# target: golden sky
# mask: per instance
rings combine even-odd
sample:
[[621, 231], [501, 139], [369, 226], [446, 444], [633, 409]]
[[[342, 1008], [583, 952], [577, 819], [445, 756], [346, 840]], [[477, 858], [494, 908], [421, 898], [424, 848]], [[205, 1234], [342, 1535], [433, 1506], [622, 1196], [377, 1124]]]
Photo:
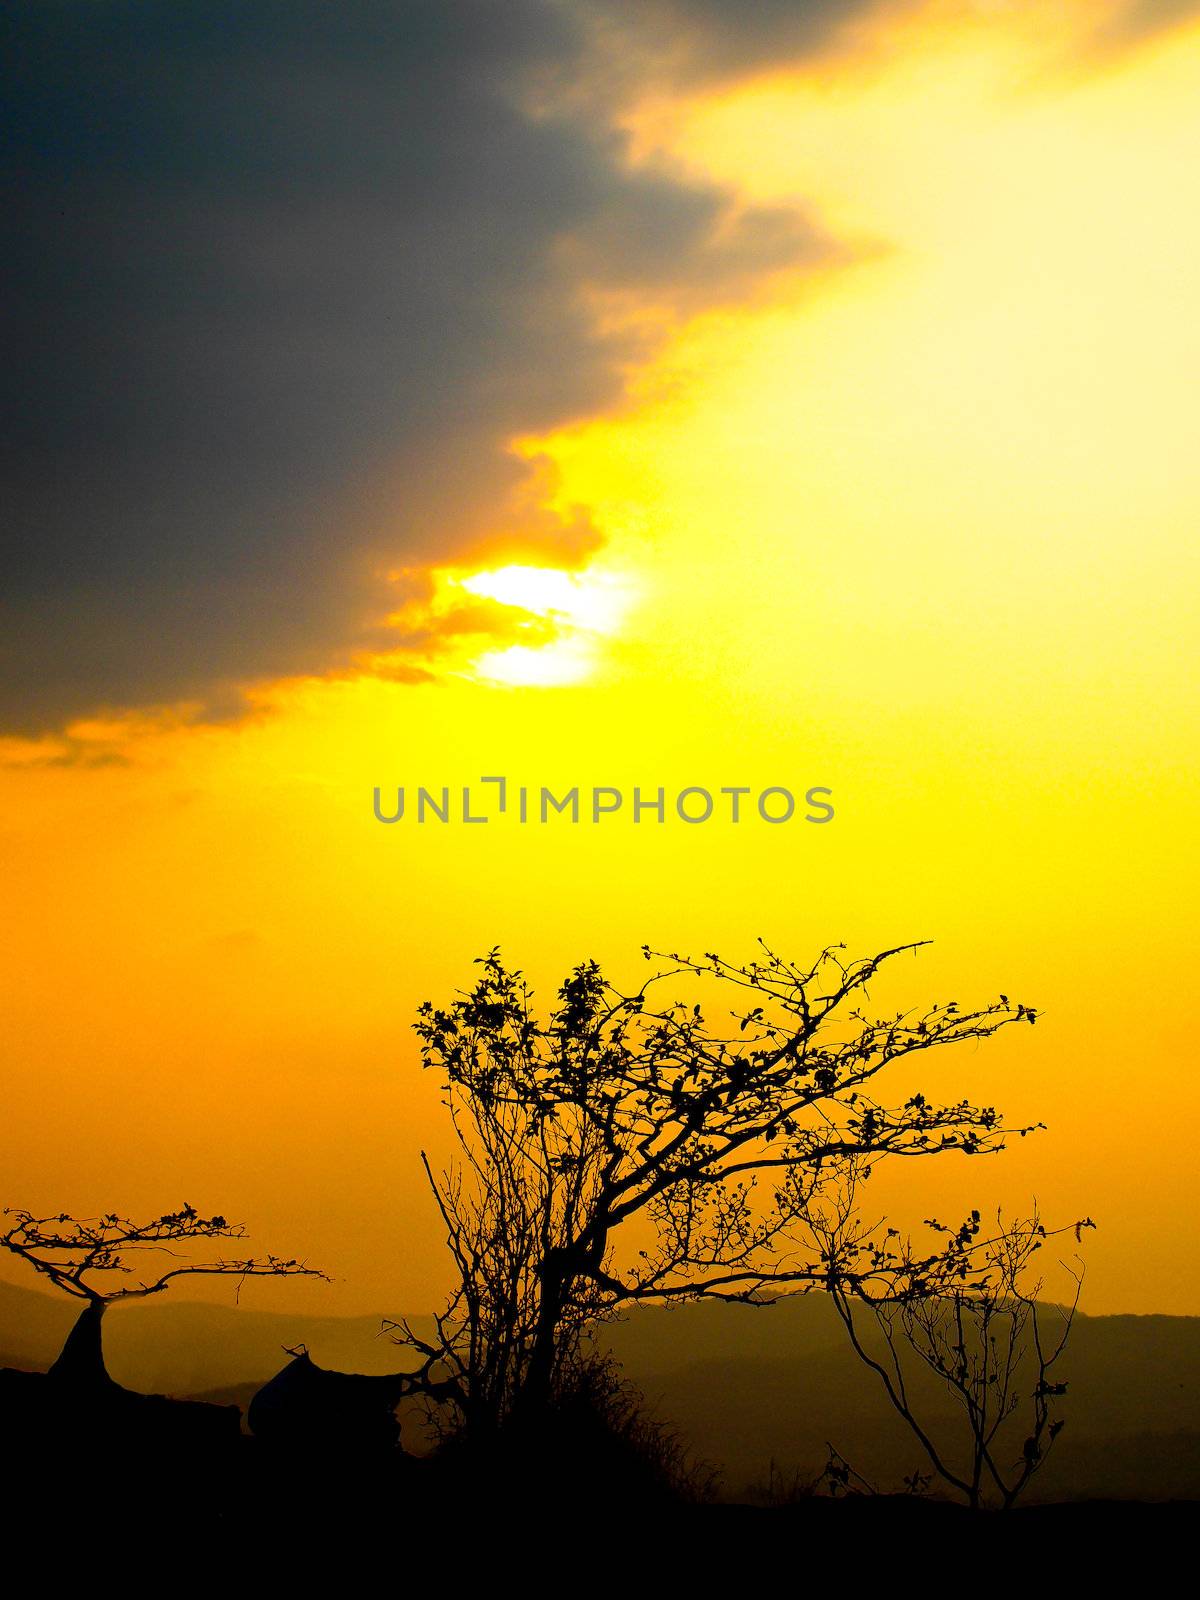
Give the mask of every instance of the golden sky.
[[[757, 934], [801, 957], [837, 940], [857, 953], [931, 937], [879, 1001], [1019, 996], [1045, 1018], [893, 1085], [957, 1091], [1049, 1128], [997, 1162], [908, 1171], [893, 1203], [925, 1213], [1000, 1202], [1065, 1220], [1091, 1213], [1085, 1310], [1200, 1313], [1194, 1246], [1195, 1164], [1186, 1133], [1200, 1112], [1191, 1030], [1196, 821], [1196, 375], [1200, 368], [1200, 25], [1186, 21], [1119, 51], [1095, 40], [1096, 4], [884, 6], [827, 53], [722, 79], [654, 80], [618, 108], [631, 164], [719, 185], [745, 207], [800, 209], [831, 248], [706, 299], [664, 307], [652, 287], [596, 288], [588, 314], [648, 331], [632, 343], [622, 390], [574, 416], [510, 433], [546, 511], [588, 520], [592, 555], [556, 566], [490, 538], [483, 563], [424, 561], [426, 585], [397, 620], [437, 643], [396, 674], [384, 657], [254, 684], [250, 713], [207, 722], [180, 706], [112, 710], [4, 743], [4, 1201], [34, 1209], [161, 1211], [185, 1201], [247, 1220], [255, 1243], [326, 1267], [333, 1285], [250, 1286], [255, 1301], [345, 1312], [427, 1308], [446, 1282], [417, 1152], [445, 1148], [434, 1083], [421, 1075], [410, 1028], [416, 1005], [467, 980], [471, 958], [497, 943], [545, 988], [587, 955], [635, 980], [641, 944], [748, 955]], [[829, 826], [628, 821], [379, 826], [371, 788], [476, 784], [487, 773], [537, 787], [829, 786], [837, 816]], [[469, 605], [484, 608], [472, 631], [437, 626]]]

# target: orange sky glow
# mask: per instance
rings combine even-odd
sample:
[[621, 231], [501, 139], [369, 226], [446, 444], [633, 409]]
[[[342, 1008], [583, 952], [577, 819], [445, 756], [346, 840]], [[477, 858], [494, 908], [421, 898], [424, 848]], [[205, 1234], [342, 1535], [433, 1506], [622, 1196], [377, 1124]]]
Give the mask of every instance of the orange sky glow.
[[[562, 567], [488, 535], [473, 566], [430, 567], [402, 617], [416, 645], [249, 687], [246, 713], [207, 721], [187, 704], [99, 711], [58, 730], [2, 739], [4, 1202], [40, 1210], [159, 1212], [184, 1202], [247, 1220], [254, 1245], [320, 1264], [333, 1282], [249, 1285], [254, 1304], [347, 1312], [427, 1310], [449, 1281], [418, 1153], [447, 1151], [435, 1084], [421, 1072], [411, 1025], [419, 1001], [446, 997], [495, 943], [545, 991], [582, 957], [636, 982], [642, 944], [749, 957], [757, 935], [800, 958], [841, 941], [855, 954], [932, 938], [878, 993], [879, 1005], [1014, 995], [1044, 1010], [1043, 1021], [895, 1078], [894, 1090], [959, 1093], [1048, 1128], [990, 1164], [959, 1161], [889, 1179], [879, 1202], [916, 1218], [982, 1204], [1099, 1222], [1086, 1247], [1085, 1311], [1200, 1313], [1194, 1242], [1195, 1165], [1186, 1134], [1200, 1113], [1191, 1010], [1196, 881], [1196, 374], [1200, 369], [1200, 215], [1187, 198], [1200, 165], [1200, 27], [1182, 26], [1121, 54], [1085, 53], [1083, 4], [885, 8], [832, 57], [714, 85], [653, 89], [620, 111], [631, 162], [718, 179], [747, 205], [802, 206], [839, 248], [815, 266], [787, 266], [718, 305], [596, 304], [595, 315], [645, 316], [654, 327], [615, 402], [510, 440], [514, 458], [534, 464], [545, 509], [595, 525], [596, 546]], [[652, 822], [378, 825], [371, 788], [475, 786], [486, 773], [539, 787], [828, 786], [837, 811], [830, 826]]]

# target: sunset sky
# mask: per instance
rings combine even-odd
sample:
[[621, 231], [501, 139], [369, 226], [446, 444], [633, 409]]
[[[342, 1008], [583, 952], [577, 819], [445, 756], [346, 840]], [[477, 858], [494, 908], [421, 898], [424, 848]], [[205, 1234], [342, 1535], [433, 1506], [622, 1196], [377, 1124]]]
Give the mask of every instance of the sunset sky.
[[[836, 940], [856, 954], [932, 938], [878, 993], [879, 1006], [1010, 995], [1044, 1009], [1043, 1022], [899, 1075], [892, 1089], [963, 1095], [1049, 1127], [996, 1162], [910, 1170], [879, 1198], [905, 1217], [1036, 1200], [1049, 1220], [1091, 1215], [1085, 1310], [1198, 1313], [1194, 1060], [1200, 311], [1200, 4], [1192, 0], [640, 0], [256, 1], [16, 0], [2, 25], [13, 76], [5, 255], [13, 322], [5, 371], [6, 567], [0, 610], [3, 1203], [43, 1211], [159, 1213], [185, 1202], [247, 1220], [255, 1246], [309, 1257], [336, 1281], [248, 1287], [253, 1304], [345, 1312], [428, 1309], [448, 1282], [418, 1154], [447, 1149], [435, 1083], [421, 1072], [410, 1023], [420, 1000], [446, 998], [495, 943], [545, 991], [584, 956], [639, 982], [641, 944], [750, 957], [756, 935], [801, 958]], [[833, 822], [790, 824], [607, 820], [379, 825], [371, 791], [477, 785], [484, 774], [533, 787], [832, 789]]]

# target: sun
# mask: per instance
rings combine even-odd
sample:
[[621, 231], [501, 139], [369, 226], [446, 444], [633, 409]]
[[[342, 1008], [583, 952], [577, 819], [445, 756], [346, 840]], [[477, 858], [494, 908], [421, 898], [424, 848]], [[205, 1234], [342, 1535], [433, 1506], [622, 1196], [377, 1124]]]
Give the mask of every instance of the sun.
[[608, 633], [615, 631], [629, 604], [628, 584], [613, 573], [589, 568], [580, 572], [520, 565], [509, 565], [494, 570], [479, 572], [459, 580], [460, 587], [479, 597], [524, 610], [541, 617], [560, 618], [573, 625], [593, 632]]
[[483, 682], [528, 687], [563, 686], [582, 682], [594, 676], [602, 661], [604, 640], [619, 632], [634, 599], [634, 586], [628, 575], [593, 566], [573, 573], [562, 569], [513, 564], [449, 579], [452, 585], [478, 598], [487, 599], [553, 624], [553, 636], [538, 644], [519, 643], [481, 653], [470, 664], [471, 675]]

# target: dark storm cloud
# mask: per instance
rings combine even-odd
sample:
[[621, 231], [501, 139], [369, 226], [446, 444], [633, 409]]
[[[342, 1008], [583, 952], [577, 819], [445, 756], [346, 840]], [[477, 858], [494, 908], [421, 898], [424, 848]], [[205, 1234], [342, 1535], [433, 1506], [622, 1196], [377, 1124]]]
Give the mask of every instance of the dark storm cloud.
[[[571, 557], [594, 536], [583, 521], [505, 523], [505, 507], [524, 470], [503, 453], [505, 439], [592, 412], [617, 395], [626, 348], [594, 334], [577, 293], [583, 283], [649, 292], [680, 306], [738, 291], [765, 269], [824, 258], [829, 247], [796, 212], [749, 211], [728, 226], [729, 195], [626, 166], [620, 141], [596, 116], [523, 112], [525, 87], [587, 75], [588, 29], [581, 10], [547, 0], [342, 0], [162, 0], [16, 0], [0, 21], [9, 87], [5, 149], [4, 565], [0, 626], [0, 724], [35, 729], [86, 709], [197, 697], [212, 705], [254, 676], [323, 670], [359, 647], [389, 642], [379, 621], [392, 603], [379, 571], [460, 559], [498, 525]], [[735, 34], [761, 45], [806, 14], [796, 43], [848, 6], [760, 6], [739, 30], [733, 9], [708, 1], [655, 9], [724, 51]]]
[[633, 68], [638, 74], [657, 67], [678, 78], [707, 79], [735, 76], [802, 56], [818, 55], [838, 43], [845, 26], [872, 12], [913, 8], [918, 0], [581, 0], [591, 20], [637, 42], [641, 58]]
[[[260, 676], [328, 670], [362, 648], [404, 642], [380, 621], [400, 600], [379, 573], [469, 559], [490, 537], [576, 559], [596, 538], [580, 515], [561, 522], [511, 505], [527, 470], [504, 453], [505, 440], [594, 412], [615, 398], [631, 347], [596, 334], [578, 292], [583, 285], [648, 293], [681, 312], [745, 291], [765, 270], [830, 259], [830, 246], [797, 211], [755, 210], [730, 218], [730, 196], [710, 187], [629, 167], [605, 111], [650, 78], [707, 81], [837, 47], [857, 17], [897, 7], [888, 0], [201, 0], [12, 0], [0, 15], [7, 93], [3, 168], [6, 349], [2, 372], [3, 588], [0, 600], [0, 727], [37, 729], [92, 708], [199, 698], [212, 708], [237, 705], [237, 685]], [[1118, 16], [1122, 44], [1194, 15], [1197, 0], [1133, 0]]]

